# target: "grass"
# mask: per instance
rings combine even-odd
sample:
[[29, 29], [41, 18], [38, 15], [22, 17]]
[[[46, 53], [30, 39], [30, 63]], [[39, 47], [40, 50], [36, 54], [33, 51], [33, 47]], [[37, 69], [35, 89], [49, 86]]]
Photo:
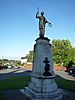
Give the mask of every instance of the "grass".
[[63, 79], [58, 77], [56, 79], [56, 83], [59, 85], [57, 86], [63, 89], [68, 90], [74, 92], [75, 92], [75, 81]]
[[2, 93], [0, 91], [0, 100], [5, 100], [5, 99]]
[[18, 76], [20, 77], [15, 77], [9, 78], [5, 80], [0, 81], [0, 90], [4, 91], [3, 90], [17, 89], [23, 88], [28, 85], [28, 84], [30, 80], [30, 76]]
[[25, 88], [23, 87], [28, 86], [28, 84], [31, 78], [30, 76], [22, 76], [18, 77], [15, 77], [9, 78], [5, 80], [0, 81], [0, 100], [5, 100], [5, 98], [2, 93], [2, 92], [6, 90], [18, 89]]

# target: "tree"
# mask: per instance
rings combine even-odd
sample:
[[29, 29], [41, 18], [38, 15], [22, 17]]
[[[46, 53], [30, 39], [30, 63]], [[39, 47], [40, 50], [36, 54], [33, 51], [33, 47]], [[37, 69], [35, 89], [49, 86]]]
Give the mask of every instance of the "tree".
[[71, 48], [70, 53], [70, 59], [72, 62], [74, 66], [75, 64], [75, 47], [73, 48]]
[[71, 44], [72, 43], [68, 40], [66, 40], [62, 39], [64, 40], [61, 40], [57, 39], [59, 40], [54, 39], [53, 41], [52, 39], [52, 47], [53, 57], [53, 61], [56, 63], [62, 64], [63, 62], [64, 66], [67, 66], [69, 62], [70, 58], [69, 59], [70, 55], [70, 51], [72, 47]]
[[27, 62], [33, 62], [33, 51], [29, 51]]

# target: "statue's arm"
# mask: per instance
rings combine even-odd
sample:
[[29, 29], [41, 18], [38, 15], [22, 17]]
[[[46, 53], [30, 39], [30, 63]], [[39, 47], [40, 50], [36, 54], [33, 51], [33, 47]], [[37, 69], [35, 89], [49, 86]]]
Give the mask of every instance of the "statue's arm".
[[48, 23], [51, 28], [52, 24], [45, 19], [45, 23]]
[[45, 23], [49, 23], [46, 19], [45, 17]]
[[36, 14], [36, 18], [39, 18], [38, 14], [40, 13], [38, 11]]

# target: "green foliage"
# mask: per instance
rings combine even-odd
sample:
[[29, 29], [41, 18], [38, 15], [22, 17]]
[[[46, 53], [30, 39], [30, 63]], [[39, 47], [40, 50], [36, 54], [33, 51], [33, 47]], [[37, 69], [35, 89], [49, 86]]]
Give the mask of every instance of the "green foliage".
[[53, 59], [54, 63], [55, 63], [59, 64], [58, 63], [62, 64], [63, 62], [64, 66], [67, 66], [70, 60], [70, 51], [72, 47], [70, 41], [68, 40], [61, 40], [57, 39], [59, 40], [54, 40], [52, 41], [52, 45]]
[[11, 60], [5, 59], [1, 59], [0, 62], [0, 66], [8, 65], [17, 66], [21, 66], [21, 61], [17, 60]]
[[75, 47], [73, 48], [71, 48], [70, 53], [70, 62], [71, 60], [73, 65], [74, 64], [75, 66]]
[[9, 60], [7, 59], [0, 59], [0, 66], [2, 66], [7, 63], [8, 63]]
[[33, 51], [29, 51], [27, 62], [33, 62]]

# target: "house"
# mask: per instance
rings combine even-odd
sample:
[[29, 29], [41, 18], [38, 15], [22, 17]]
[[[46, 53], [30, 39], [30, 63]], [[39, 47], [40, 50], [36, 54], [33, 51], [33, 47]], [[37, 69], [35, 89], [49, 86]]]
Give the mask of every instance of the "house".
[[24, 56], [26, 57], [21, 57], [21, 64], [28, 62], [27, 61], [28, 56]]

